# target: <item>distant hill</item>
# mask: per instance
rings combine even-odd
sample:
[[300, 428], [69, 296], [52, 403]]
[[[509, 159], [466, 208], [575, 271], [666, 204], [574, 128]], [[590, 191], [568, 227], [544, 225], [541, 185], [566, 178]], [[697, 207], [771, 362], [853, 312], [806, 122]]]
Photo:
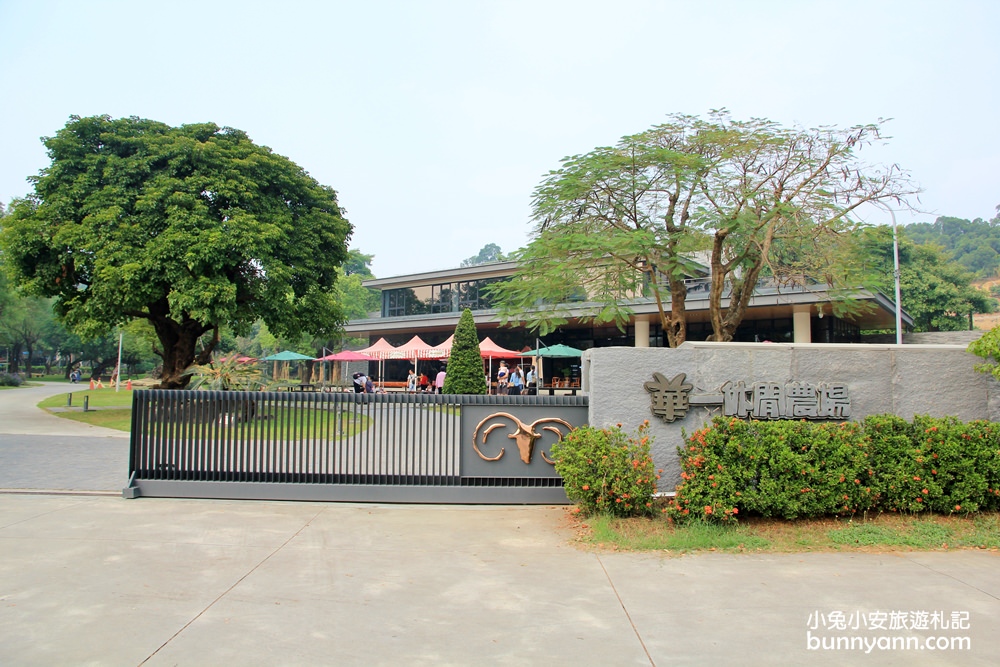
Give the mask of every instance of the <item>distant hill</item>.
[[1000, 214], [988, 221], [978, 218], [972, 221], [953, 217], [942, 216], [937, 218], [934, 223], [913, 223], [902, 228], [906, 237], [919, 244], [933, 244], [943, 248], [948, 258], [961, 265], [982, 280], [1000, 275]]

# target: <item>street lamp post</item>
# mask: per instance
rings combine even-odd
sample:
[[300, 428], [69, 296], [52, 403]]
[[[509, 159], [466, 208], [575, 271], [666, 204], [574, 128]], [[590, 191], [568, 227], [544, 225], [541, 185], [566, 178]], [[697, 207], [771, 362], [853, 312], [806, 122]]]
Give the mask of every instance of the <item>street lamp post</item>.
[[902, 342], [901, 298], [900, 281], [900, 273], [897, 230], [897, 223], [893, 209], [885, 204], [884, 208], [889, 212], [892, 219], [893, 239], [894, 267], [895, 308], [896, 332], [896, 344], [901, 346]]

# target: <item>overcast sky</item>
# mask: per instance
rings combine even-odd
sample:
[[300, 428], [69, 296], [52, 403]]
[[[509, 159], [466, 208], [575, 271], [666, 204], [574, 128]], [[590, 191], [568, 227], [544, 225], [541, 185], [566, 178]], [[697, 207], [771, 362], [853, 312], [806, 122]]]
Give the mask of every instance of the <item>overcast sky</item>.
[[993, 0], [889, 1], [694, 1], [584, 0], [513, 2], [457, 1], [191, 2], [0, 0], [0, 201], [29, 193], [27, 178], [49, 164], [39, 137], [53, 135], [73, 115], [141, 116], [175, 125], [208, 121], [241, 129], [336, 190], [355, 229], [351, 246], [374, 256], [373, 271], [378, 277], [453, 267], [491, 242], [508, 252], [527, 243], [532, 189], [564, 156], [583, 153], [654, 125], [673, 112], [701, 115], [714, 108], [728, 108], [735, 118], [766, 117], [789, 126], [852, 125], [890, 117], [888, 145], [866, 153], [870, 161], [900, 164], [923, 188], [920, 216], [899, 215], [899, 222], [931, 221], [938, 215], [991, 218], [1000, 202], [1000, 99], [1000, 3]]

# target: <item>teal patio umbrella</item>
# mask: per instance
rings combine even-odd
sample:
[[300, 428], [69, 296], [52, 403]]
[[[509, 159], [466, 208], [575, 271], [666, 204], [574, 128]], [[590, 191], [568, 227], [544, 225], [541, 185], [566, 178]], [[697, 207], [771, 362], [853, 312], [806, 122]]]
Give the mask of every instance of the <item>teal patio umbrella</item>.
[[[584, 351], [562, 344], [556, 344], [549, 346], [543, 346], [533, 350], [529, 350], [521, 353], [523, 356], [557, 358], [577, 358], [581, 356]], [[544, 382], [540, 372], [538, 381], [540, 386]], [[539, 371], [543, 368], [539, 362]]]
[[565, 358], [580, 357], [584, 351], [562, 344], [557, 344], [550, 346], [544, 346], [534, 350], [530, 350], [520, 353], [524, 356], [532, 356], [556, 358]]
[[309, 360], [313, 360], [313, 357], [286, 350], [269, 356], [264, 358], [264, 361], [275, 362], [275, 371], [273, 375], [277, 380], [277, 362], [281, 361], [284, 362]]
[[313, 357], [286, 350], [264, 358], [264, 361], [294, 361], [311, 360]]

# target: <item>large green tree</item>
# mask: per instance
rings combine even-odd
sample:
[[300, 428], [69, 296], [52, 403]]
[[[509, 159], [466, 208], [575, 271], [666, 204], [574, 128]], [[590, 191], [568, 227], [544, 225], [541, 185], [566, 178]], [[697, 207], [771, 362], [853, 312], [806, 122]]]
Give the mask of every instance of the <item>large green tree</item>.
[[988, 221], [978, 218], [972, 221], [948, 216], [940, 216], [932, 223], [913, 223], [905, 227], [905, 233], [912, 240], [922, 245], [933, 244], [940, 246], [945, 252], [948, 258], [956, 262], [980, 278], [989, 278], [997, 275], [1000, 265], [1000, 212]]
[[55, 311], [71, 329], [85, 336], [98, 335], [132, 319], [148, 319], [156, 334], [163, 365], [161, 387], [180, 388], [189, 380], [182, 372], [193, 363], [207, 364], [224, 325], [241, 335], [260, 317], [277, 335], [331, 335], [340, 330], [344, 317], [335, 295], [337, 268], [346, 259], [351, 227], [342, 214], [334, 190], [317, 182], [290, 160], [252, 142], [244, 132], [207, 123], [173, 127], [143, 118], [74, 117], [53, 137], [43, 139], [52, 163], [34, 179], [34, 193], [14, 203], [0, 237], [6, 261], [20, 285], [33, 294], [55, 297]]
[[[933, 244], [917, 244], [908, 238], [908, 226], [898, 238], [901, 300], [903, 309], [913, 318], [915, 332], [969, 330], [971, 314], [994, 312], [996, 301], [987, 293], [971, 284], [975, 276], [958, 263], [950, 260], [941, 248]], [[886, 294], [894, 294], [894, 269], [892, 235], [891, 228], [883, 226], [863, 230], [860, 247], [869, 263], [867, 274], [873, 278], [871, 286]]]
[[489, 243], [482, 248], [476, 256], [469, 257], [460, 263], [460, 267], [469, 267], [488, 263], [504, 261], [506, 259], [499, 245], [493, 243]]
[[622, 138], [617, 144], [565, 159], [561, 168], [550, 173], [534, 191], [533, 216], [536, 224], [530, 244], [515, 255], [521, 266], [512, 280], [497, 287], [501, 317], [507, 322], [522, 321], [544, 334], [567, 321], [570, 312], [559, 304], [590, 302], [583, 314], [596, 321], [623, 324], [629, 319], [628, 300], [647, 295], [658, 305], [660, 323], [672, 347], [687, 339], [686, 279], [698, 274], [692, 259], [699, 250], [711, 271], [709, 299], [713, 341], [731, 340], [762, 277], [787, 286], [819, 279], [833, 286], [852, 286], [854, 211], [867, 203], [891, 201], [895, 206], [906, 205], [906, 197], [916, 191], [897, 166], [872, 167], [859, 160], [860, 147], [881, 139], [881, 125], [871, 124], [842, 129], [827, 127], [816, 129], [785, 128], [765, 119], [734, 121], [726, 111], [714, 111], [706, 119], [678, 114], [642, 133]]

